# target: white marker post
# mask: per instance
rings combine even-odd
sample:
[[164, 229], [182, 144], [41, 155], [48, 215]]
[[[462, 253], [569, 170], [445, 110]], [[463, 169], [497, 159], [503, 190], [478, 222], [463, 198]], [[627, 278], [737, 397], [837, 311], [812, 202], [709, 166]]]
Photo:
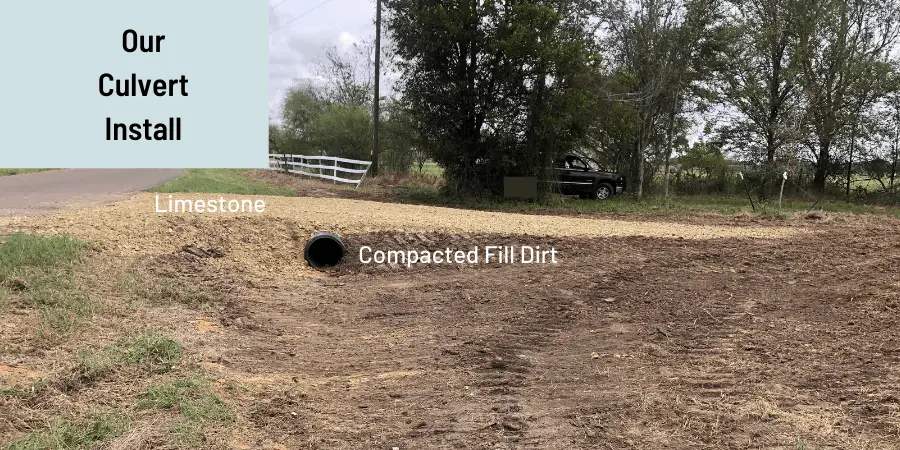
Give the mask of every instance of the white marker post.
[[788, 173], [785, 171], [783, 174], [783, 179], [781, 185], [780, 193], [779, 198], [779, 214], [781, 214], [782, 210], [782, 204], [783, 190], [785, 183], [788, 178]]

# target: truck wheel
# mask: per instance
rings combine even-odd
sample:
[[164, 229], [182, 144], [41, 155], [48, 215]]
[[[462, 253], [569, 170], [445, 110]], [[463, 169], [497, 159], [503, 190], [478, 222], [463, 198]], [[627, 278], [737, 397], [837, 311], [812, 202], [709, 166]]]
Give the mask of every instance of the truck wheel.
[[612, 186], [606, 183], [600, 183], [597, 187], [594, 192], [594, 198], [598, 200], [605, 200], [611, 198], [613, 195], [613, 190]]

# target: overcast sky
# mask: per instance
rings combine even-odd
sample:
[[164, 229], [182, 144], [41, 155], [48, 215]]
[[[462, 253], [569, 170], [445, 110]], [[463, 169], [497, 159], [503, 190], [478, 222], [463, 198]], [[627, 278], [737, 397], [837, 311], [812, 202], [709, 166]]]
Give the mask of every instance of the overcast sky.
[[335, 46], [343, 50], [357, 41], [374, 39], [375, 0], [269, 0], [269, 27], [270, 31], [269, 46], [270, 55], [269, 74], [269, 94], [270, 116], [274, 119], [278, 114], [279, 108], [285, 92], [295, 79], [313, 77], [315, 69], [315, 64], [323, 59], [326, 47]]

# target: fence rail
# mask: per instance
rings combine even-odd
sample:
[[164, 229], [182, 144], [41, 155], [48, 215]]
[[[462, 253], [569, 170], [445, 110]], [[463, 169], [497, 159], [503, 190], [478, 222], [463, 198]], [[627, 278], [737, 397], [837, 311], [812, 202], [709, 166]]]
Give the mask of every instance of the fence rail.
[[[355, 185], [359, 187], [367, 175], [371, 162], [337, 157], [288, 154], [269, 154], [270, 170], [281, 170], [291, 173]], [[337, 172], [361, 175], [358, 179], [340, 177]], [[339, 163], [346, 165], [363, 166], [360, 168], [342, 167]], [[332, 164], [324, 164], [323, 161], [330, 161]]]

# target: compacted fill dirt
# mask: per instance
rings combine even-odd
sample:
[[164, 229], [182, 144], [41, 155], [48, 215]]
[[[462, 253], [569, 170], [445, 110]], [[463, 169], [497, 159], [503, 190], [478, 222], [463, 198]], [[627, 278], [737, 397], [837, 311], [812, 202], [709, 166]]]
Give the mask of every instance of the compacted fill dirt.
[[[234, 424], [206, 435], [209, 448], [639, 448], [643, 449], [802, 448], [900, 449], [900, 339], [897, 335], [900, 306], [900, 222], [888, 219], [847, 220], [807, 223], [800, 219], [775, 227], [735, 227], [629, 222], [481, 212], [325, 198], [268, 198], [264, 215], [172, 215], [152, 213], [152, 196], [143, 195], [121, 203], [50, 217], [0, 221], [0, 234], [16, 230], [74, 234], [96, 244], [98, 254], [120, 265], [141, 256], [141, 267], [157, 279], [175, 279], [198, 287], [213, 299], [212, 311], [173, 309], [133, 312], [130, 321], [177, 335], [218, 386], [240, 386], [221, 392], [238, 413]], [[378, 249], [465, 249], [488, 245], [556, 247], [558, 265], [476, 264], [417, 266], [360, 263], [355, 257], [362, 245]], [[339, 232], [349, 247], [348, 260], [324, 272], [312, 272], [302, 261], [302, 247], [310, 233], [322, 230]]]

